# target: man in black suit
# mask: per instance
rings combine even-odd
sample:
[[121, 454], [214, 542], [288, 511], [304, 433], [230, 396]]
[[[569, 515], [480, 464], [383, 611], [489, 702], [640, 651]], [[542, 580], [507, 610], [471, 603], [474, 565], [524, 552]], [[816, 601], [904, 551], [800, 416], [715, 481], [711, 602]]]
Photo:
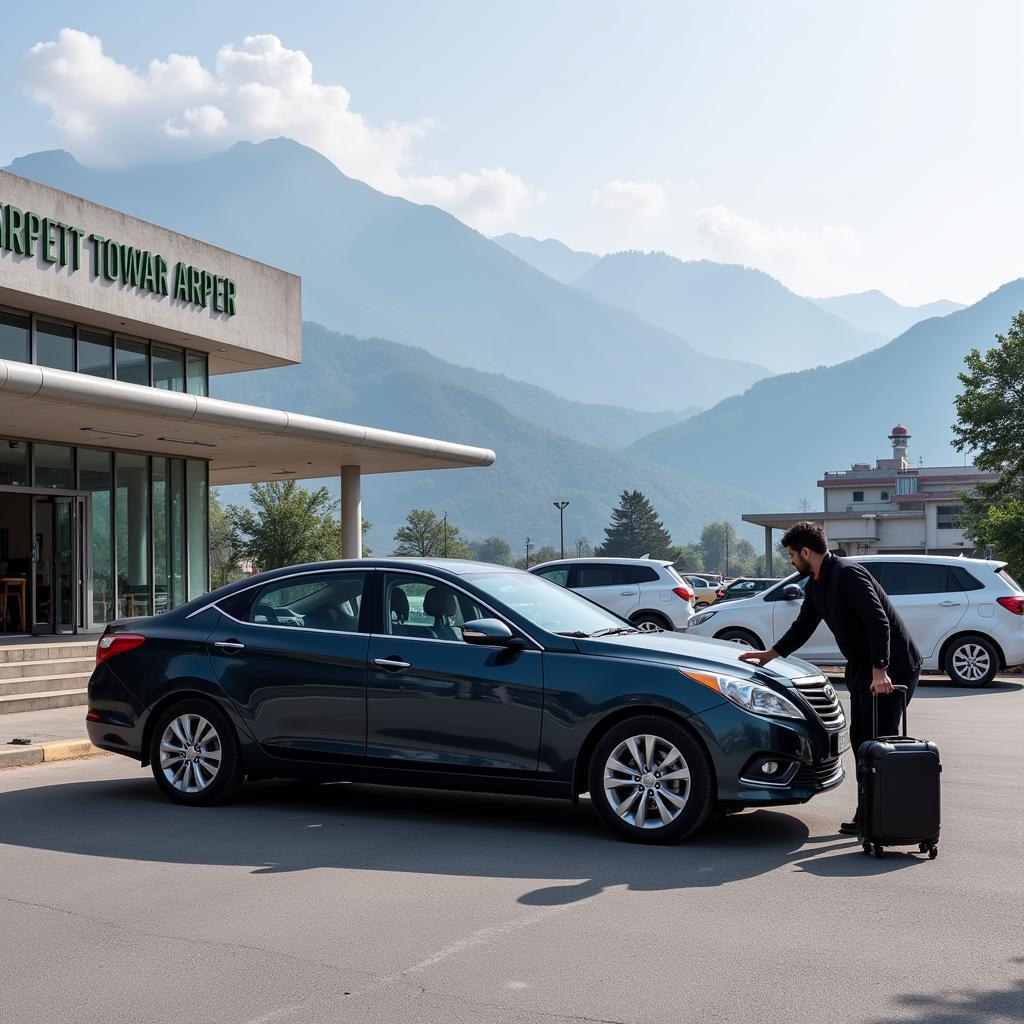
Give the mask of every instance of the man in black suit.
[[[795, 622], [770, 650], [745, 652], [740, 660], [764, 665], [779, 656], [787, 657], [806, 643], [822, 620], [830, 628], [846, 661], [845, 679], [851, 702], [850, 744], [855, 754], [864, 741], [873, 738], [872, 705], [873, 695], [878, 695], [878, 735], [891, 735], [898, 732], [902, 701], [892, 688], [894, 683], [906, 686], [908, 702], [917, 686], [922, 657], [882, 587], [861, 564], [829, 554], [824, 530], [814, 522], [801, 522], [789, 529], [781, 539], [796, 570], [807, 578], [804, 601]], [[857, 835], [856, 818], [839, 826], [842, 834]]]

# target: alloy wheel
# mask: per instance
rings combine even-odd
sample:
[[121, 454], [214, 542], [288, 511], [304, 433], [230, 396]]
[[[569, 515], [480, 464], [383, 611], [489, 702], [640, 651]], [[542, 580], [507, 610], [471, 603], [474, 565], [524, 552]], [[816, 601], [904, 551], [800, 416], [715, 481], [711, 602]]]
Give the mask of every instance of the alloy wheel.
[[662, 737], [647, 733], [629, 737], [617, 745], [606, 760], [603, 773], [605, 797], [615, 814], [624, 822], [638, 829], [653, 830], [662, 828], [676, 820], [686, 806], [691, 787], [689, 766], [676, 746]]
[[955, 672], [961, 679], [972, 682], [978, 681], [986, 676], [991, 668], [991, 658], [989, 652], [979, 644], [967, 643], [957, 648], [952, 657], [952, 661]]
[[222, 744], [216, 729], [206, 718], [194, 713], [186, 713], [172, 719], [165, 729], [160, 742], [160, 767], [168, 783], [180, 793], [197, 794], [207, 789], [217, 777], [222, 762]]

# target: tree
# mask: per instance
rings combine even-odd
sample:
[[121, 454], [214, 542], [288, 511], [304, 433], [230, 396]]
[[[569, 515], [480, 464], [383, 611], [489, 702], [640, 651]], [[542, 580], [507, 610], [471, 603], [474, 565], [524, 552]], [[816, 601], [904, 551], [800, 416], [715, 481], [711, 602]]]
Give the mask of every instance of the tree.
[[605, 540], [595, 553], [603, 557], [641, 557], [646, 555], [652, 558], [668, 558], [672, 549], [671, 537], [648, 500], [640, 491], [623, 491], [617, 508], [612, 511], [610, 524], [605, 529]]
[[412, 509], [407, 517], [406, 524], [398, 529], [394, 535], [395, 547], [393, 553], [398, 556], [415, 557], [473, 558], [473, 552], [460, 534], [459, 528], [449, 521], [439, 518], [432, 510]]
[[576, 553], [576, 557], [591, 557], [594, 553], [594, 549], [585, 535], [580, 537], [575, 541], [574, 545]]
[[[545, 545], [535, 549], [531, 544], [529, 567], [535, 566], [545, 562], [556, 561], [560, 559], [560, 551], [550, 545]], [[525, 555], [515, 561], [515, 567], [522, 569], [527, 568]]]
[[734, 527], [726, 521], [712, 522], [705, 526], [701, 535], [700, 546], [703, 553], [704, 564], [707, 569], [713, 569], [727, 575], [727, 560], [729, 569], [733, 567], [734, 553], [736, 549], [737, 535]]
[[482, 541], [470, 542], [469, 546], [473, 553], [474, 557], [481, 561], [501, 565], [510, 566], [514, 561], [510, 545], [502, 538], [495, 536], [491, 536]]
[[996, 336], [997, 345], [984, 353], [975, 348], [965, 357], [966, 370], [957, 376], [964, 389], [955, 399], [958, 421], [953, 425], [954, 445], [959, 451], [973, 453], [973, 462], [978, 468], [1001, 474], [996, 482], [979, 484], [974, 495], [963, 495], [965, 509], [964, 532], [979, 548], [991, 547], [1011, 564], [1011, 572], [1018, 577], [1024, 569], [1024, 476], [1024, 437], [1019, 427], [1019, 411], [1024, 403], [1024, 310], [1014, 317], [1007, 334]]
[[[288, 565], [339, 558], [341, 554], [341, 527], [338, 516], [339, 503], [324, 486], [311, 492], [291, 480], [252, 484], [250, 488], [250, 507], [231, 506], [225, 511], [234, 531], [236, 551], [261, 571]], [[363, 530], [369, 529], [370, 524], [363, 520]], [[362, 554], [369, 555], [369, 550], [364, 546]]]
[[230, 519], [220, 504], [219, 496], [217, 490], [211, 490], [209, 496], [209, 539], [210, 561], [210, 584], [212, 589], [216, 589], [242, 576], [236, 537]]
[[705, 569], [705, 565], [702, 548], [696, 544], [689, 544], [676, 548], [669, 557], [673, 558], [676, 568], [685, 573], [699, 573]]

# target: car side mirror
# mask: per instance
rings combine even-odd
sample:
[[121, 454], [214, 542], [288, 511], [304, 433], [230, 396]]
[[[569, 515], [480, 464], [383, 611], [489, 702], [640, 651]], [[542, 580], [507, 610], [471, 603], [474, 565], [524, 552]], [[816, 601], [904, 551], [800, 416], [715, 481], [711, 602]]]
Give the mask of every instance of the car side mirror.
[[507, 646], [514, 645], [516, 640], [508, 626], [499, 620], [492, 618], [484, 618], [465, 622], [462, 627], [462, 636], [465, 643], [487, 646]]
[[803, 599], [803, 592], [800, 586], [796, 584], [788, 584], [783, 589], [782, 595], [784, 600], [790, 601]]

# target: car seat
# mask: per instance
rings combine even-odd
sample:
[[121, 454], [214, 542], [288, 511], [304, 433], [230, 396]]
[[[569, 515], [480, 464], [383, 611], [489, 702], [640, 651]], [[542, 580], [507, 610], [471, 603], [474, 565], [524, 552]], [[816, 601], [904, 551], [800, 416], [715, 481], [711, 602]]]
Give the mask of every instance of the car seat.
[[433, 632], [438, 639], [453, 640], [462, 640], [461, 631], [452, 625], [451, 620], [458, 612], [457, 598], [455, 592], [445, 587], [434, 587], [425, 594], [423, 605], [423, 610], [425, 615], [433, 617]]

